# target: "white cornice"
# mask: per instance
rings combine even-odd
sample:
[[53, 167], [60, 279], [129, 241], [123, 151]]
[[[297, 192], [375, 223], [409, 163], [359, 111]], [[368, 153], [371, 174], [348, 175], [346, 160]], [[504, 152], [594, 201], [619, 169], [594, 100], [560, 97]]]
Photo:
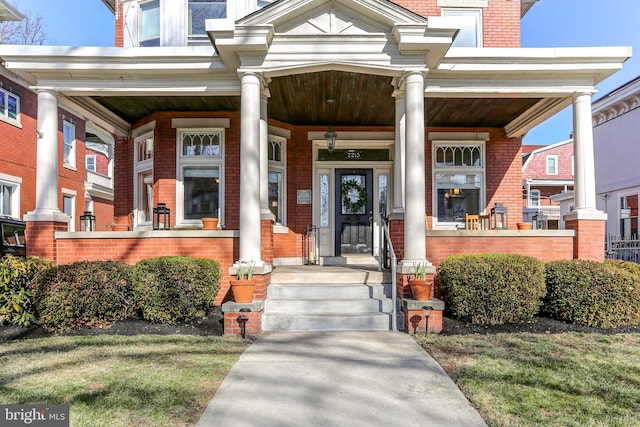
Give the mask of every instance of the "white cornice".
[[621, 115], [625, 114], [640, 107], [640, 76], [625, 85], [607, 94], [592, 104], [592, 115], [594, 126], [597, 126], [614, 119]]

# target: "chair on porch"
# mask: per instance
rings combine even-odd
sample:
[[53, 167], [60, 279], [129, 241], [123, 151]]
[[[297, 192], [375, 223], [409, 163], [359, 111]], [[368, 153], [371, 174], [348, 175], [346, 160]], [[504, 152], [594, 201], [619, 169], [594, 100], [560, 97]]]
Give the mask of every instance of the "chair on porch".
[[465, 223], [465, 230], [483, 230], [487, 229], [486, 222], [490, 217], [487, 215], [474, 215], [466, 214]]

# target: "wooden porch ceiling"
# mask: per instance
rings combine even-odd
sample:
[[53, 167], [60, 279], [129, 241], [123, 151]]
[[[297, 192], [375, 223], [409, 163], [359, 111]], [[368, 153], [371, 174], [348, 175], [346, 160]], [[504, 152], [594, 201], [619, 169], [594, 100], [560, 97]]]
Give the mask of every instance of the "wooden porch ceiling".
[[[300, 74], [273, 78], [269, 85], [271, 96], [268, 105], [269, 118], [295, 125], [372, 126], [393, 126], [395, 122], [395, 101], [391, 77], [336, 71]], [[503, 127], [538, 102], [540, 98], [425, 98], [425, 121], [428, 126], [439, 127]], [[213, 96], [134, 96], [101, 97], [94, 96], [95, 100], [128, 122], [132, 124], [150, 114], [159, 111], [236, 111], [240, 109], [240, 96], [217, 97]], [[327, 99], [334, 99], [334, 104], [327, 103]]]

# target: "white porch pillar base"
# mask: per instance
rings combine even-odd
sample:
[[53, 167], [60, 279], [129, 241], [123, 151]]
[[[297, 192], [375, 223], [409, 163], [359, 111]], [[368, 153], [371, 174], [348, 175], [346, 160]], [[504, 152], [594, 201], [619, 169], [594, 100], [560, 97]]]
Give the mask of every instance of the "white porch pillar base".
[[261, 206], [260, 191], [261, 176], [260, 159], [260, 114], [261, 100], [260, 96], [261, 84], [260, 77], [252, 73], [243, 73], [241, 77], [241, 124], [240, 147], [240, 208], [239, 255], [240, 261], [253, 261], [255, 265], [264, 264], [261, 260], [261, 229], [260, 210]]
[[30, 221], [63, 221], [62, 216], [66, 217], [68, 222], [68, 216], [61, 213], [58, 203], [58, 99], [57, 92], [49, 90], [39, 90], [37, 94], [38, 102], [37, 115], [37, 143], [36, 154], [37, 158], [36, 175], [36, 209], [30, 213]]
[[597, 220], [606, 221], [608, 217], [608, 214], [599, 210], [595, 209], [581, 209], [571, 211], [565, 214], [563, 218], [565, 222], [575, 220]]
[[405, 193], [404, 202], [405, 206], [404, 225], [404, 259], [411, 260], [426, 260], [425, 221], [426, 204], [425, 187], [425, 150], [424, 146], [425, 140], [424, 115], [424, 75], [419, 72], [411, 72], [406, 77], [406, 151], [407, 155], [405, 161]]

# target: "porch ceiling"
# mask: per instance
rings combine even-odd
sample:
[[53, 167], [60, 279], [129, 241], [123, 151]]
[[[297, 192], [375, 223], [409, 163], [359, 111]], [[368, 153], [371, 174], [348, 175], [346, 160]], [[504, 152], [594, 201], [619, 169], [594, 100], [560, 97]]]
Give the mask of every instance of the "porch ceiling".
[[[327, 71], [276, 77], [269, 84], [270, 95], [268, 110], [269, 118], [295, 125], [326, 125], [330, 123], [336, 126], [393, 126], [395, 122], [395, 101], [391, 77], [338, 71]], [[542, 98], [439, 98], [427, 97], [425, 101], [425, 124], [435, 127], [503, 127], [540, 101]], [[200, 111], [236, 111], [240, 109], [240, 96], [92, 96], [93, 99], [131, 124], [154, 112], [165, 111], [195, 112]], [[335, 99], [333, 105], [327, 104], [326, 99]]]

